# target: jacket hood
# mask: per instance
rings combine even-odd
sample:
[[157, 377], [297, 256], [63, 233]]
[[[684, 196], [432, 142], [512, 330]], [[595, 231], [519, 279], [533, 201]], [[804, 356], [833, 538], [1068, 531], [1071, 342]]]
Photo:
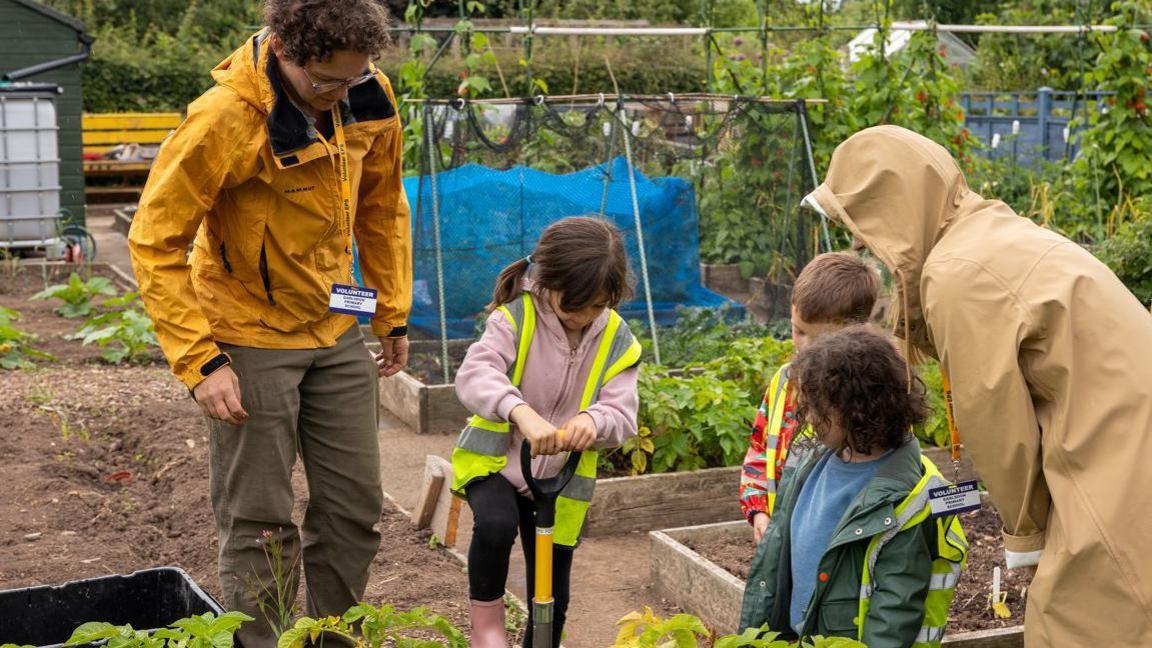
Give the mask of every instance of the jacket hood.
[[[293, 155], [318, 142], [319, 138], [314, 123], [290, 100], [281, 78], [277, 57], [270, 47], [264, 29], [252, 36], [213, 70], [212, 75], [217, 84], [230, 89], [265, 117], [269, 140], [278, 163], [285, 168], [313, 159], [317, 155]], [[354, 123], [386, 120], [396, 115], [396, 109], [384, 77], [371, 63], [369, 69], [377, 74], [379, 83], [363, 83], [349, 89], [347, 99], [339, 103], [342, 125], [347, 126]]]
[[265, 115], [271, 113], [275, 96], [264, 68], [260, 66], [261, 60], [267, 65], [267, 53], [269, 49], [264, 36], [265, 31], [261, 31], [253, 35], [243, 44], [214, 68], [211, 73], [216, 84], [232, 89], [241, 98]]
[[890, 269], [900, 282], [902, 320], [896, 331], [923, 350], [932, 351], [924, 325], [919, 291], [922, 268], [929, 254], [949, 225], [967, 209], [966, 205], [983, 200], [970, 190], [960, 169], [946, 149], [925, 137], [901, 127], [886, 125], [862, 130], [841, 143], [834, 151], [825, 181], [810, 195], [827, 216], [845, 227]]

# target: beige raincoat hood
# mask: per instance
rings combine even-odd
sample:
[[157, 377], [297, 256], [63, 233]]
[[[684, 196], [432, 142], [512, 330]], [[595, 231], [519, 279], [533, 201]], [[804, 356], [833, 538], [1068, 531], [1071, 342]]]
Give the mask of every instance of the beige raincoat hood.
[[896, 332], [939, 361], [952, 382], [958, 431], [1004, 521], [1008, 566], [1039, 565], [1029, 595], [1025, 638], [1028, 646], [1152, 645], [1152, 454], [1152, 317], [1107, 267], [1078, 245], [1015, 214], [1008, 205], [973, 193], [948, 151], [924, 137], [896, 126], [880, 126], [859, 132], [836, 148], [825, 182], [811, 196], [824, 213], [847, 228], [890, 268], [900, 283], [902, 318]]

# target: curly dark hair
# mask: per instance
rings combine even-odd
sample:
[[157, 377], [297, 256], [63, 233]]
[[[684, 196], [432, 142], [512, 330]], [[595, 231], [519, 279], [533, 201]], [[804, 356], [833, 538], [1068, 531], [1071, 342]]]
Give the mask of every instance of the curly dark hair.
[[798, 389], [797, 409], [800, 420], [811, 425], [822, 440], [835, 421], [844, 432], [842, 447], [832, 449], [867, 454], [875, 449], [888, 450], [901, 446], [909, 436], [911, 427], [924, 421], [927, 415], [924, 383], [915, 377], [910, 390], [907, 380], [906, 364], [889, 337], [866, 325], [857, 325], [818, 338], [798, 354], [791, 366], [790, 374]]
[[283, 42], [285, 56], [294, 63], [301, 66], [312, 60], [327, 61], [334, 51], [343, 50], [365, 54], [377, 58], [391, 41], [389, 33], [390, 17], [385, 0], [265, 0], [265, 21], [270, 30]]

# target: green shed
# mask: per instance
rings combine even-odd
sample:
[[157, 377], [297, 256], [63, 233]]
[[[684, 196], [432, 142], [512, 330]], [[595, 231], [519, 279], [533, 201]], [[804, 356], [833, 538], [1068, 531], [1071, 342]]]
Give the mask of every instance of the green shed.
[[63, 93], [57, 97], [58, 141], [60, 159], [61, 207], [71, 215], [70, 222], [84, 224], [85, 189], [82, 155], [82, 87], [80, 63], [89, 56], [93, 38], [86, 33], [82, 22], [32, 0], [0, 0], [0, 77], [4, 81], [25, 81], [58, 85]]

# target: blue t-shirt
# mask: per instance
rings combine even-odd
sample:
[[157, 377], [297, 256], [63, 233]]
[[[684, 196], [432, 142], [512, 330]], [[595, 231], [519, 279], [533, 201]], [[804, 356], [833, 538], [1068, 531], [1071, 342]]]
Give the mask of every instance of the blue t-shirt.
[[827, 549], [837, 526], [854, 497], [864, 489], [882, 463], [890, 456], [890, 452], [875, 460], [857, 463], [845, 462], [829, 451], [816, 465], [803, 485], [790, 522], [792, 586], [790, 612], [790, 623], [799, 634], [816, 585], [820, 560]]

